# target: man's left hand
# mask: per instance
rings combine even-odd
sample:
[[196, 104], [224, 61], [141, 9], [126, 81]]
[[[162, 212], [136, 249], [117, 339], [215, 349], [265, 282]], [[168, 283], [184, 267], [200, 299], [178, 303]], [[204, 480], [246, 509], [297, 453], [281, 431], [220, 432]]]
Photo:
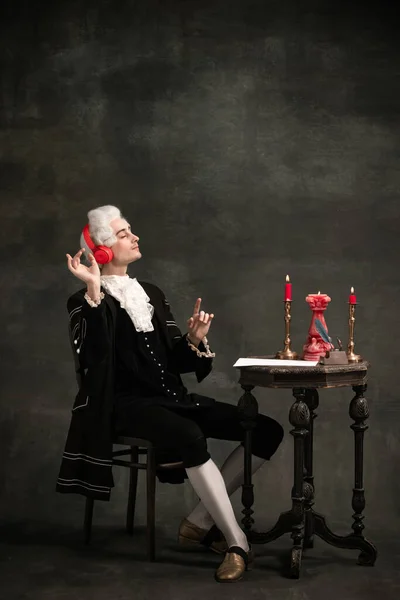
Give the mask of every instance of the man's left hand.
[[198, 298], [194, 306], [193, 315], [189, 318], [187, 322], [188, 326], [188, 332], [187, 336], [190, 342], [194, 344], [197, 347], [205, 336], [208, 334], [214, 315], [213, 313], [207, 313], [203, 311], [200, 311], [201, 302], [201, 298]]

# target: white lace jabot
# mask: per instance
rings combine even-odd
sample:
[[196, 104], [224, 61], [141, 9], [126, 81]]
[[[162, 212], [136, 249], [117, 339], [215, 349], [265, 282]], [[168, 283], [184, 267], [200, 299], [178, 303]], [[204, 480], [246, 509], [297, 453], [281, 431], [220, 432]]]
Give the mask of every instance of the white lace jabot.
[[136, 278], [130, 278], [129, 276], [111, 275], [101, 276], [101, 285], [110, 295], [120, 302], [121, 307], [126, 310], [134, 325], [137, 332], [149, 332], [155, 330], [151, 320], [154, 313], [154, 308], [149, 301], [150, 299]]

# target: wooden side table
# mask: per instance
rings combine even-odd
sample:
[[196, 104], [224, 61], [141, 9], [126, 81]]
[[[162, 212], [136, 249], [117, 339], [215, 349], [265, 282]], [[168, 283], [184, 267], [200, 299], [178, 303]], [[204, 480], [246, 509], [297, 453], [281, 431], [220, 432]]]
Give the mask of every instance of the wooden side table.
[[[356, 364], [308, 367], [267, 366], [263, 367], [241, 367], [239, 382], [244, 392], [238, 404], [245, 433], [245, 449], [244, 482], [242, 488], [243, 520], [243, 528], [250, 542], [256, 544], [264, 544], [272, 541], [289, 532], [293, 541], [290, 563], [290, 577], [299, 579], [303, 550], [313, 547], [314, 534], [330, 544], [340, 548], [360, 550], [357, 564], [373, 566], [377, 557], [377, 548], [363, 536], [365, 500], [363, 481], [363, 449], [364, 433], [368, 427], [365, 422], [369, 416], [368, 402], [364, 395], [367, 388], [366, 382], [369, 363], [365, 361]], [[353, 517], [352, 532], [345, 536], [336, 535], [329, 529], [324, 516], [314, 511], [313, 507], [315, 490], [313, 472], [313, 441], [315, 412], [319, 404], [318, 389], [333, 388], [338, 387], [352, 387], [355, 393], [350, 403], [349, 410], [350, 418], [354, 421], [350, 426], [354, 432], [355, 446], [355, 474], [352, 498]], [[289, 421], [293, 428], [290, 432], [294, 440], [294, 483], [292, 491], [292, 510], [281, 513], [274, 527], [267, 532], [257, 532], [252, 530], [254, 497], [251, 470], [251, 438], [258, 410], [258, 403], [251, 391], [257, 386], [271, 388], [286, 389], [291, 388], [295, 399], [289, 411]]]

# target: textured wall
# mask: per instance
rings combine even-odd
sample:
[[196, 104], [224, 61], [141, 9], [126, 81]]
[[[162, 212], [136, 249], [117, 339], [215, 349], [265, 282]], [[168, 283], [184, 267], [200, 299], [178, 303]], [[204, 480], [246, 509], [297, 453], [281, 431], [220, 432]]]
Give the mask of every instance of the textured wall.
[[[304, 341], [311, 314], [304, 300], [306, 293], [321, 290], [333, 298], [325, 317], [332, 334], [346, 339], [346, 298], [352, 284], [358, 293], [357, 349], [372, 362], [369, 392], [371, 415], [366, 441], [365, 472], [368, 526], [388, 528], [400, 524], [399, 441], [397, 388], [398, 272], [397, 268], [400, 173], [398, 46], [385, 9], [349, 8], [336, 2], [193, 1], [89, 1], [85, 2], [24, 3], [16, 1], [1, 10], [0, 180], [3, 234], [0, 239], [2, 258], [1, 414], [0, 419], [1, 486], [0, 513], [5, 520], [29, 519], [78, 523], [83, 505], [81, 497], [55, 495], [54, 487], [76, 387], [67, 337], [66, 299], [79, 285], [66, 270], [64, 253], [75, 251], [88, 209], [102, 203], [119, 204], [139, 236], [144, 257], [130, 272], [163, 287], [183, 328], [197, 294], [216, 315], [210, 339], [217, 354], [214, 372], [200, 388], [207, 394], [235, 403], [240, 395], [233, 361], [248, 353], [271, 353], [283, 345], [282, 294], [285, 273], [290, 273], [294, 289], [293, 336], [297, 351]], [[317, 508], [336, 521], [351, 520], [352, 436], [347, 411], [352, 392], [322, 391], [316, 435]], [[272, 523], [281, 509], [289, 507], [292, 478], [292, 444], [287, 417], [291, 392], [258, 390], [259, 407], [284, 423], [287, 436], [276, 458], [263, 468], [256, 481], [256, 515], [259, 523]], [[187, 484], [182, 497], [182, 487], [159, 486], [159, 522], [173, 523], [193, 505], [194, 497]], [[111, 504], [99, 506], [98, 518], [123, 523], [126, 479], [119, 473]], [[232, 445], [211, 441], [212, 452], [219, 463]]]

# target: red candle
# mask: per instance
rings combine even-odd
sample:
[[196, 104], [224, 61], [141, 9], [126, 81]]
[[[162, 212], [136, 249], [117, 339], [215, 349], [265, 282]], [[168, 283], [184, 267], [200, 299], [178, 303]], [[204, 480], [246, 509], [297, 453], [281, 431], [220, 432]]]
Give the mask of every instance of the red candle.
[[349, 299], [349, 304], [356, 304], [356, 296], [354, 292], [354, 288], [352, 286], [351, 289]]
[[288, 274], [286, 277], [285, 290], [285, 301], [291, 301], [292, 299], [292, 284], [290, 283], [290, 279]]

